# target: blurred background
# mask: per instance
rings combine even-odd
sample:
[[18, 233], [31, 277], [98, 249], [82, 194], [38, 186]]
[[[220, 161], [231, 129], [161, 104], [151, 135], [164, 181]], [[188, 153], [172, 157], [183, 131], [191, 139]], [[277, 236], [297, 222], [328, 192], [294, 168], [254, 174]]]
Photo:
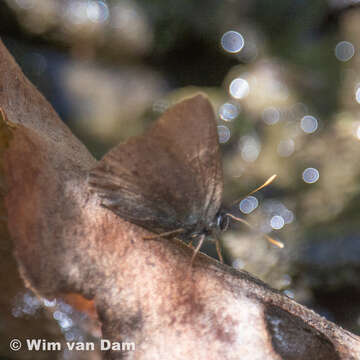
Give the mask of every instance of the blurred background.
[[[262, 232], [284, 242], [286, 248], [280, 249], [268, 243], [263, 236], [249, 232], [240, 224], [235, 224], [222, 238], [226, 263], [240, 269], [245, 269], [286, 294], [354, 333], [360, 334], [360, 165], [360, 7], [357, 0], [304, 1], [228, 0], [222, 1], [138, 0], [4, 0], [0, 2], [0, 36], [27, 76], [41, 91], [72, 130], [98, 159], [117, 143], [142, 132], [173, 103], [200, 90], [207, 93], [217, 114], [219, 134], [223, 155], [225, 186], [224, 202], [229, 203], [244, 196], [275, 173], [279, 176], [273, 184], [240, 202], [234, 211]], [[62, 301], [41, 300], [23, 287], [11, 255], [11, 243], [5, 239], [1, 251], [3, 269], [15, 269], [2, 282], [0, 330], [8, 337], [19, 333], [51, 339], [84, 339], [99, 334], [87, 328], [87, 317]], [[25, 352], [9, 353], [8, 342], [0, 343], [0, 356], [13, 359], [32, 358]], [[80, 359], [81, 354], [60, 353], [58, 359]], [[213, 243], [208, 243], [204, 251], [216, 257]], [[37, 353], [37, 359], [54, 358], [54, 353]], [[98, 354], [92, 353], [83, 357], [97, 359]]]

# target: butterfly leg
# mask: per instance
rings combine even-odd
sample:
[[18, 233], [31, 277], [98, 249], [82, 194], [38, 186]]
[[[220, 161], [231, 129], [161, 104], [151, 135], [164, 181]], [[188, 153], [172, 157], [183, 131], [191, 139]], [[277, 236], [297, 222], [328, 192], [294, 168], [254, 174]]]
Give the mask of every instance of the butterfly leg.
[[201, 235], [197, 245], [193, 252], [193, 254], [191, 260], [191, 268], [192, 266], [196, 256], [198, 253], [205, 239], [205, 235]]
[[216, 247], [217, 253], [219, 257], [219, 259], [222, 264], [224, 263], [222, 254], [221, 250], [221, 246], [219, 238], [216, 237]]
[[152, 240], [162, 238], [171, 235], [178, 234], [184, 231], [184, 229], [177, 229], [175, 230], [174, 230], [158, 234], [157, 235], [147, 236], [142, 239], [146, 240]]
[[193, 249], [195, 248], [193, 242], [196, 237], [199, 237], [196, 235], [192, 235], [190, 240], [188, 244], [189, 247]]
[[218, 254], [219, 259], [221, 263], [224, 263], [221, 249], [221, 245], [218, 235], [216, 231], [213, 231], [212, 233], [212, 237], [215, 241], [217, 254]]

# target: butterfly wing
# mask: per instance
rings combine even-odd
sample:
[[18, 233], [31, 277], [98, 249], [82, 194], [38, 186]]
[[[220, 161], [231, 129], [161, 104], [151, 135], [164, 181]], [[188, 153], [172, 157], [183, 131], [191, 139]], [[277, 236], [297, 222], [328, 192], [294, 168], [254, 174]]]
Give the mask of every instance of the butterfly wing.
[[165, 112], [149, 131], [142, 136], [130, 138], [126, 143], [118, 145], [107, 154], [89, 174], [89, 188], [98, 193], [101, 199], [102, 205], [110, 209], [124, 219], [141, 226], [153, 232], [158, 233], [182, 228], [190, 232], [203, 230], [204, 226], [213, 220], [221, 204], [223, 183], [222, 170], [216, 123], [213, 110], [207, 98], [200, 94], [175, 105]]

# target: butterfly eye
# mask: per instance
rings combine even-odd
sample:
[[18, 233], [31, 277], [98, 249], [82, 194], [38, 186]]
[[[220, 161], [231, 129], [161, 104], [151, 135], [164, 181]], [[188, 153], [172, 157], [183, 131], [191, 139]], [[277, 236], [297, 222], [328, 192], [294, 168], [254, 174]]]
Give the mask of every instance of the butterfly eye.
[[229, 217], [225, 214], [219, 214], [217, 218], [217, 226], [219, 230], [223, 231], [227, 230], [227, 229], [229, 225]]

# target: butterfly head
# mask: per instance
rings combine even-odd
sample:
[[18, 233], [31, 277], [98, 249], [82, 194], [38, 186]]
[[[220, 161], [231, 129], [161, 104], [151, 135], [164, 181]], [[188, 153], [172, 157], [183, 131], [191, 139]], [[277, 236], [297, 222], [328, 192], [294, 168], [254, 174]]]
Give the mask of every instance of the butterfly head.
[[222, 211], [218, 211], [213, 220], [209, 223], [197, 222], [199, 223], [192, 224], [191, 228], [186, 232], [184, 234], [184, 238], [188, 238], [189, 236], [192, 238], [197, 238], [202, 235], [209, 236], [215, 233], [218, 233], [226, 231], [228, 229], [230, 221], [228, 214]]
[[215, 218], [215, 221], [214, 226], [216, 229], [217, 230], [223, 232], [227, 230], [230, 222], [229, 217], [226, 213], [220, 212], [219, 211]]

